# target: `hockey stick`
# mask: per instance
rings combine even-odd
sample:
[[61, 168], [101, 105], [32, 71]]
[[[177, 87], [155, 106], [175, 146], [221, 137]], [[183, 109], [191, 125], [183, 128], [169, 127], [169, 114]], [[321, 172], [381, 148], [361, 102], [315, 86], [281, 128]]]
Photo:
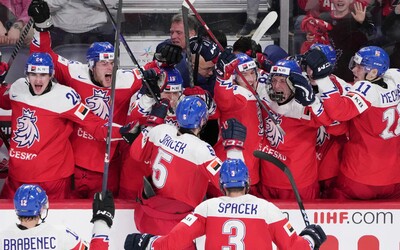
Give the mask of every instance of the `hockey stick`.
[[262, 37], [271, 27], [275, 22], [277, 20], [278, 16], [277, 12], [273, 11], [270, 11], [260, 24], [259, 26], [256, 30], [251, 39], [255, 41], [258, 44], [260, 41]]
[[[28, 22], [25, 26], [20, 36], [10, 57], [8, 61], [8, 64], [9, 68], [10, 68], [18, 53], [25, 39], [28, 34], [30, 29], [32, 26], [34, 22], [32, 18], [30, 18]], [[9, 71], [9, 69], [5, 74], [4, 79], [5, 79]]]
[[117, 14], [117, 25], [115, 31], [115, 38], [114, 51], [115, 55], [114, 58], [114, 62], [112, 76], [111, 88], [110, 103], [110, 110], [108, 120], [108, 132], [106, 142], [106, 149], [104, 161], [104, 170], [102, 184], [102, 193], [103, 197], [106, 197], [107, 184], [108, 180], [108, 173], [110, 160], [112, 132], [114, 107], [115, 96], [116, 74], [118, 69], [120, 56], [120, 47], [119, 49], [120, 41], [121, 18], [122, 14], [122, 0], [119, 0]]
[[[127, 43], [124, 37], [121, 33], [117, 32], [119, 33], [119, 38], [127, 52], [132, 61], [136, 66], [139, 70], [142, 76], [142, 79], [151, 95], [158, 104], [159, 102], [159, 100], [150, 87], [148, 83], [144, 78], [144, 72], [142, 68], [140, 66], [133, 53]], [[105, 11], [113, 26], [114, 30], [117, 30], [116, 23], [113, 17], [105, 3], [104, 0], [100, 0], [100, 2], [102, 5]]]
[[301, 198], [297, 187], [291, 172], [290, 170], [285, 164], [275, 157], [271, 155], [261, 151], [257, 150], [253, 152], [253, 155], [257, 158], [270, 162], [279, 168], [285, 173], [288, 178], [290, 182], [297, 201], [299, 207], [305, 224], [306, 226], [310, 225], [310, 223], [305, 209]]
[[[271, 113], [264, 104], [256, 92], [250, 85], [243, 75], [239, 70], [237, 66], [236, 68], [236, 72], [246, 85], [249, 91], [253, 94], [260, 105], [267, 113], [269, 117], [283, 135], [285, 135], [285, 133], [278, 122], [276, 120]], [[184, 0], [188, 5], [198, 20], [211, 38], [217, 45], [221, 52], [222, 51], [225, 50], [224, 49], [218, 40], [209, 28], [205, 22], [195, 8], [191, 3], [189, 0]]]
[[[194, 86], [194, 82], [193, 77], [194, 77], [193, 73], [193, 69], [191, 59], [191, 53], [189, 37], [188, 14], [189, 16], [189, 7], [184, 0], [181, 7], [182, 11], [183, 22], [184, 28], [185, 37], [186, 45], [186, 64], [188, 68], [189, 74], [190, 83], [189, 84], [192, 89]], [[194, 3], [195, 0], [190, 0], [191, 3]]]

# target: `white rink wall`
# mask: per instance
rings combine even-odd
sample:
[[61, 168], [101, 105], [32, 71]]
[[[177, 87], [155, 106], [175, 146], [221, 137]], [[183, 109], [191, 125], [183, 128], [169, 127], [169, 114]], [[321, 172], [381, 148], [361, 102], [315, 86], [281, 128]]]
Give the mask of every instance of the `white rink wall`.
[[[385, 201], [375, 202], [352, 202], [320, 201], [322, 202], [304, 203], [310, 222], [320, 224], [323, 228], [328, 236], [328, 241], [319, 249], [324, 250], [400, 250], [400, 239], [399, 235], [400, 225], [400, 202]], [[90, 241], [92, 224], [89, 222], [92, 216], [91, 201], [80, 201], [72, 200], [67, 202], [50, 202], [50, 209], [48, 218], [46, 223], [54, 223], [67, 225], [82, 237]], [[133, 215], [134, 215], [133, 202], [121, 201], [117, 200], [115, 218], [111, 233], [110, 242], [110, 249], [115, 250], [122, 250], [126, 235], [130, 233], [137, 232], [134, 222]], [[292, 223], [293, 227], [299, 232], [304, 228], [304, 222], [296, 202], [285, 202], [279, 201], [274, 203], [282, 209]], [[0, 220], [2, 229], [9, 225], [18, 222], [12, 207], [12, 203], [8, 201], [0, 200]]]

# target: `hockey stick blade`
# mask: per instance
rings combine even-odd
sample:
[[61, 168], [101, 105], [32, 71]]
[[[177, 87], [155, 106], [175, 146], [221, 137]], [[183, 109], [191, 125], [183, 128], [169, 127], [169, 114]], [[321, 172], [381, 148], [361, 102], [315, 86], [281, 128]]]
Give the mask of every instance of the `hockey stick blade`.
[[275, 157], [271, 155], [261, 151], [257, 150], [253, 152], [253, 155], [257, 158], [270, 162], [274, 165], [276, 166], [284, 172], [288, 178], [290, 182], [297, 201], [299, 207], [305, 224], [306, 226], [310, 225], [310, 223], [305, 209], [297, 187], [293, 177], [290, 170], [285, 164]]
[[260, 24], [259, 26], [256, 30], [251, 39], [255, 41], [257, 43], [259, 43], [262, 37], [271, 27], [274, 24], [278, 17], [278, 15], [276, 11], [270, 11]]

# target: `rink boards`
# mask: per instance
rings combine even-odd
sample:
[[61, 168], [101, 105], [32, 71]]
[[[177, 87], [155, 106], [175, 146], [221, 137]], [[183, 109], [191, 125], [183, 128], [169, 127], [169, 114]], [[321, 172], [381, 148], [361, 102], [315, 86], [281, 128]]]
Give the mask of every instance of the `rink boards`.
[[[400, 250], [400, 239], [399, 235], [400, 225], [400, 202], [346, 202], [323, 201], [311, 203], [307, 202], [304, 203], [310, 222], [320, 224], [328, 235], [328, 241], [319, 249], [324, 250], [342, 250], [346, 249], [361, 250]], [[71, 200], [73, 201], [54, 202], [50, 202], [50, 210], [48, 218], [46, 219], [47, 223], [54, 223], [67, 225], [83, 238], [90, 239], [92, 224], [89, 222], [91, 218], [91, 201], [81, 200]], [[133, 219], [135, 203], [121, 200], [116, 200], [116, 211], [114, 223], [111, 234], [110, 249], [123, 249], [123, 244], [125, 237], [128, 233], [137, 232]], [[304, 222], [296, 202], [288, 202], [276, 201], [275, 204], [283, 210], [290, 220], [295, 229], [299, 232], [304, 228]], [[0, 212], [1, 230], [6, 226], [18, 222], [11, 201], [0, 200]]]

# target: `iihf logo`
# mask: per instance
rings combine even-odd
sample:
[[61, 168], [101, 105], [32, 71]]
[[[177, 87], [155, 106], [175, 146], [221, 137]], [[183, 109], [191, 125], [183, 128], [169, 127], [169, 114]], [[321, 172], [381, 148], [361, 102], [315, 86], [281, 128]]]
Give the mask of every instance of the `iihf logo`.
[[40, 140], [40, 137], [38, 129], [36, 125], [37, 119], [38, 118], [34, 115], [35, 111], [31, 111], [28, 109], [23, 109], [23, 113], [22, 116], [18, 117], [17, 120], [17, 127], [15, 132], [14, 130], [14, 135], [15, 135], [12, 139], [13, 141], [17, 143], [17, 147], [22, 148], [20, 147], [25, 147], [27, 146], [28, 148], [32, 146], [35, 140], [38, 141]]
[[94, 114], [100, 117], [105, 120], [108, 119], [109, 115], [109, 108], [110, 110], [109, 103], [110, 97], [107, 95], [108, 91], [106, 90], [104, 91], [100, 89], [97, 90], [95, 89], [92, 91], [94, 92], [93, 96], [91, 96], [85, 99], [86, 103], [86, 104]]

